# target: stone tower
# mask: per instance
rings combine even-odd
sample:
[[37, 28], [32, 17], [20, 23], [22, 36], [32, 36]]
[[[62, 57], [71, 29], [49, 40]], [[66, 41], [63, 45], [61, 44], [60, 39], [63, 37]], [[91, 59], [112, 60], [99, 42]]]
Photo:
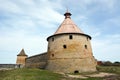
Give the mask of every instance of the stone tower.
[[92, 51], [90, 40], [91, 40], [91, 36], [87, 35], [88, 34], [83, 33], [71, 19], [71, 13], [67, 11], [64, 15], [65, 17], [64, 21], [62, 23], [54, 34], [55, 35], [50, 36], [47, 38], [48, 44], [48, 59], [46, 69], [57, 72], [72, 73], [87, 72], [96, 71], [96, 62], [94, 57]]
[[17, 59], [16, 64], [21, 64], [21, 65], [25, 66], [25, 59], [28, 57], [25, 53], [24, 49], [22, 49], [20, 53], [17, 55]]

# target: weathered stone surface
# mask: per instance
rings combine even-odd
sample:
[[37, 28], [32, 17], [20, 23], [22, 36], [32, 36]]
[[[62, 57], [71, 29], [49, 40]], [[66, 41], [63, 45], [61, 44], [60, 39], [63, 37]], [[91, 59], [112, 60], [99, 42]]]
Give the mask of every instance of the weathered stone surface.
[[25, 53], [24, 49], [23, 48], [17, 56], [17, 59], [16, 64], [19, 64], [23, 66], [25, 65], [25, 59], [28, 57]]
[[42, 54], [30, 57], [26, 59], [26, 67], [30, 67], [45, 68], [45, 69], [57, 72], [71, 73], [82, 72], [87, 72], [96, 71], [96, 65], [97, 65], [96, 61], [93, 56], [91, 44], [90, 42], [91, 38], [90, 36], [82, 32], [74, 23], [71, 19], [71, 17], [70, 19], [71, 13], [67, 12], [65, 14], [65, 19], [58, 29], [57, 30], [54, 35], [50, 36], [47, 38], [48, 44], [48, 49], [47, 53]]
[[[50, 39], [49, 37], [48, 43], [49, 41], [48, 48], [49, 46], [48, 51], [48, 60], [46, 69], [57, 72], [74, 73], [75, 71], [82, 72], [96, 71], [96, 62], [94, 58], [92, 53], [92, 49], [90, 43], [90, 38], [87, 36], [79, 34], [74, 33], [72, 34], [73, 33], [69, 34], [63, 34], [51, 37]], [[69, 38], [70, 35], [72, 36], [72, 39]], [[66, 48], [64, 48], [64, 45], [66, 45]], [[52, 40], [54, 37], [54, 41]]]
[[26, 60], [27, 56], [17, 56], [17, 59], [16, 64], [20, 64], [25, 65], [25, 58]]
[[0, 69], [2, 70], [3, 69], [16, 68], [22, 68], [22, 65], [16, 64], [0, 64]]
[[46, 65], [47, 57], [46, 58], [47, 54], [46, 56], [47, 53], [44, 53], [36, 55], [26, 58], [26, 65], [25, 66], [29, 68], [39, 68], [44, 69]]

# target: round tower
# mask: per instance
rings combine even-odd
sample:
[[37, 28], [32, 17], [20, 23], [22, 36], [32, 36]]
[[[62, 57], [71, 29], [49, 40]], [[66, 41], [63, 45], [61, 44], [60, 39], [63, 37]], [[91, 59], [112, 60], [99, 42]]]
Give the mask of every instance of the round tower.
[[88, 34], [83, 33], [83, 31], [78, 28], [76, 24], [74, 24], [73, 20], [72, 22], [70, 15], [71, 17], [71, 13], [67, 11], [64, 15], [65, 17], [64, 21], [62, 23], [57, 30], [54, 35], [50, 36], [47, 38], [48, 44], [48, 60], [47, 64], [46, 69], [57, 72], [72, 73], [83, 72], [96, 71], [96, 62], [93, 56], [92, 51], [90, 40], [91, 40], [91, 36], [87, 35]]
[[17, 59], [16, 64], [21, 64], [19, 65], [25, 66], [25, 59], [28, 57], [25, 53], [25, 52], [23, 48], [17, 56]]

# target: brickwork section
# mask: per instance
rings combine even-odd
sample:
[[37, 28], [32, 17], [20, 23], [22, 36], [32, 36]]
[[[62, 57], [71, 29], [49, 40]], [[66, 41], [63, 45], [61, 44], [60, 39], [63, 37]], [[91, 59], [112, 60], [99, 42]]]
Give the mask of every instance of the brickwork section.
[[26, 63], [25, 67], [30, 68], [39, 68], [44, 69], [46, 65], [47, 57], [47, 53], [44, 53], [36, 55], [26, 58]]

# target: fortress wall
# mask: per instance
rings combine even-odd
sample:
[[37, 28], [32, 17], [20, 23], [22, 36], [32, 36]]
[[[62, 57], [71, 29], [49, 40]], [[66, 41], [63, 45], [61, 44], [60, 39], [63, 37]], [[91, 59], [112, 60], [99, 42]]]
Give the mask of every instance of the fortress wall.
[[26, 62], [25, 67], [30, 68], [39, 68], [44, 69], [46, 65], [47, 57], [47, 53], [44, 53], [36, 55], [26, 58]]
[[0, 64], [0, 70], [6, 68], [21, 68], [22, 66], [23, 65], [15, 64]]

